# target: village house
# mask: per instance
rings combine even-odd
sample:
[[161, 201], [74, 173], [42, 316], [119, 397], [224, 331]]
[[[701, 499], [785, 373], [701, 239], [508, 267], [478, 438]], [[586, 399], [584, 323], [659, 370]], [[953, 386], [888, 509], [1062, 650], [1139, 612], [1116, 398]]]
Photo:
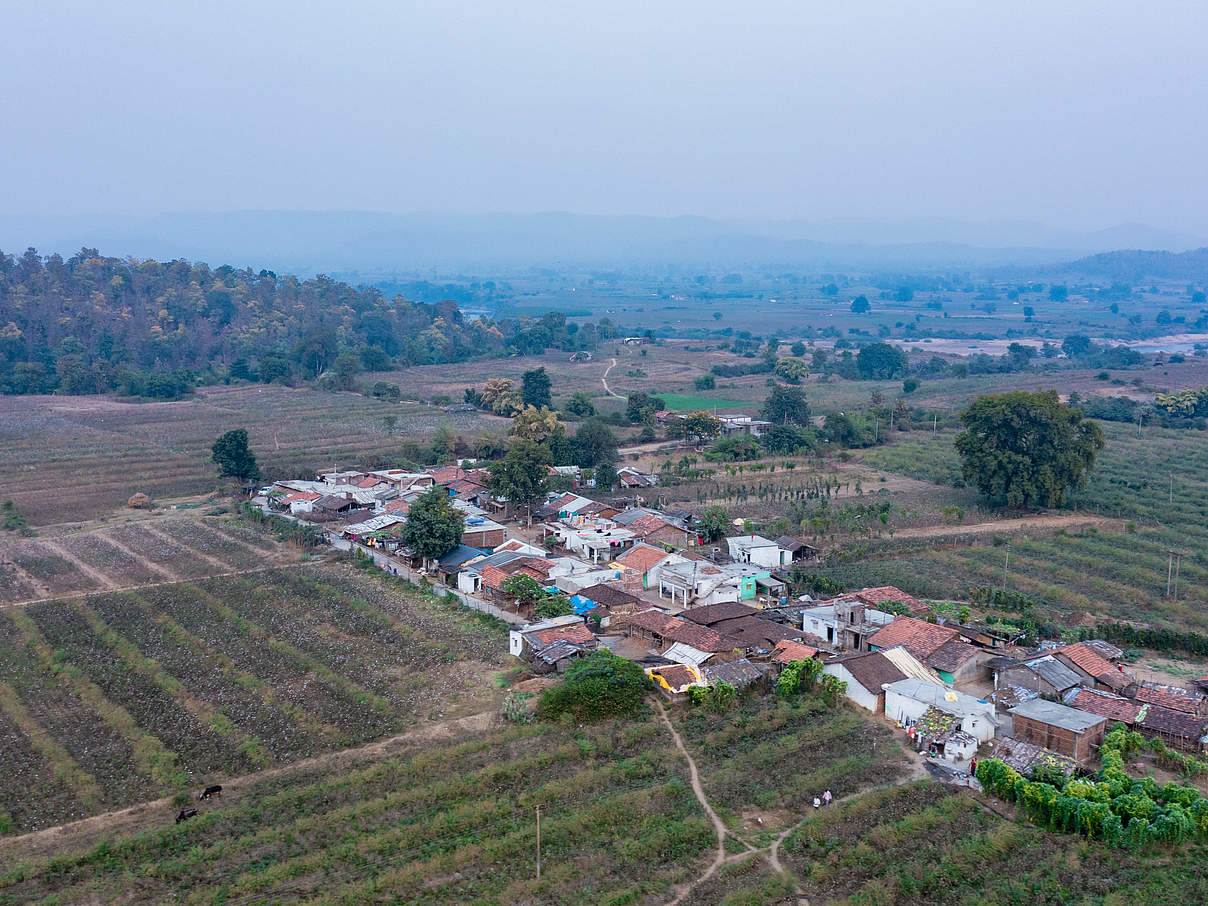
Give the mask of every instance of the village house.
[[796, 563], [815, 561], [821, 556], [821, 549], [807, 543], [799, 539], [787, 535], [783, 535], [774, 540], [777, 546], [789, 554], [789, 563]]
[[837, 601], [852, 600], [863, 603], [872, 609], [891, 602], [903, 605], [908, 609], [911, 615], [917, 617], [925, 614], [930, 610], [930, 606], [909, 594], [894, 586], [879, 586], [866, 588], [841, 595], [836, 599]]
[[[639, 585], [643, 588], [648, 588], [650, 571], [671, 556], [667, 551], [644, 542], [638, 542], [615, 557], [610, 564], [624, 570], [626, 585]], [[629, 577], [634, 577], [637, 581], [631, 581]]]
[[889, 684], [885, 689], [885, 714], [891, 720], [908, 729], [914, 727], [928, 709], [933, 708], [954, 715], [958, 718], [960, 731], [970, 736], [979, 743], [988, 741], [994, 737], [1000, 724], [993, 705], [948, 687], [918, 679], [907, 678]]
[[596, 637], [585, 625], [580, 617], [573, 615], [567, 615], [547, 619], [512, 628], [509, 633], [509, 653], [523, 659], [530, 660], [536, 653], [560, 641], [594, 648], [598, 643]]
[[749, 435], [755, 437], [761, 436], [772, 427], [772, 422], [753, 418], [746, 414], [718, 415], [717, 417], [721, 423], [721, 432], [723, 436], [728, 437], [734, 435]]
[[678, 641], [699, 651], [712, 654], [729, 653], [733, 651], [716, 631], [684, 619], [653, 609], [647, 609], [630, 615], [619, 620], [628, 635], [645, 642], [653, 649], [662, 652]]
[[1064, 705], [1086, 713], [1106, 718], [1110, 723], [1121, 722], [1125, 724], [1131, 729], [1138, 721], [1141, 713], [1145, 706], [1139, 702], [1099, 690], [1094, 690], [1079, 686], [1069, 690], [1063, 700]]
[[695, 607], [682, 612], [679, 616], [717, 631], [729, 646], [751, 656], [770, 655], [778, 642], [788, 639], [800, 641], [805, 638], [803, 633], [785, 624], [761, 617], [758, 609], [735, 602], [728, 602]]
[[777, 642], [769, 660], [774, 669], [779, 670], [795, 661], [803, 661], [811, 659], [821, 659], [825, 654], [814, 647], [793, 639], [784, 639]]
[[891, 623], [867, 638], [870, 651], [901, 645], [928, 667], [936, 671], [944, 683], [951, 685], [968, 683], [979, 680], [984, 676], [987, 664], [993, 657], [991, 653], [962, 641], [956, 628], [929, 623], [910, 617], [898, 617]]
[[885, 709], [884, 686], [906, 679], [906, 675], [881, 652], [871, 652], [846, 655], [828, 659], [824, 664], [823, 673], [832, 676], [846, 684], [845, 696], [855, 704], [874, 713], [883, 713]]
[[638, 541], [680, 549], [694, 545], [696, 536], [684, 526], [670, 519], [663, 514], [643, 508], [632, 508], [621, 512], [612, 517], [617, 523], [629, 529]]
[[758, 667], [745, 658], [739, 658], [734, 660], [705, 664], [701, 669], [705, 680], [708, 685], [712, 685], [724, 682], [738, 690], [746, 689], [754, 685], [767, 685], [767, 677]]
[[1114, 665], [1104, 658], [1090, 643], [1081, 642], [1052, 650], [1052, 654], [1090, 683], [1088, 685], [1118, 694], [1127, 695], [1135, 690], [1136, 684], [1135, 678], [1120, 666]]
[[658, 474], [643, 472], [631, 467], [624, 467], [617, 470], [618, 485], [628, 489], [643, 489], [657, 486], [659, 482]]
[[1201, 756], [1208, 752], [1208, 720], [1194, 713], [1169, 708], [1154, 704], [1142, 704], [1135, 727], [1143, 736], [1162, 739], [1168, 746], [1185, 753]]
[[504, 526], [492, 520], [485, 515], [474, 514], [465, 516], [464, 527], [460, 544], [475, 548], [491, 550], [503, 543], [506, 537], [506, 531]]
[[829, 602], [810, 607], [801, 611], [801, 624], [803, 631], [843, 650], [856, 651], [868, 651], [868, 638], [895, 620], [894, 615], [879, 611], [861, 602], [836, 599]]
[[1152, 704], [1198, 716], [1206, 715], [1206, 696], [1201, 692], [1150, 681], [1142, 681], [1137, 686], [1135, 698], [1138, 702]]
[[751, 534], [726, 538], [730, 558], [736, 562], [753, 564], [771, 570], [787, 565], [792, 561], [791, 551], [783, 549], [775, 542], [758, 535]]
[[770, 570], [747, 564], [717, 564], [696, 555], [676, 554], [663, 560], [649, 571], [650, 576], [657, 579], [657, 588], [660, 599], [669, 601], [671, 605], [685, 608], [693, 604], [709, 604], [755, 599], [758, 593], [758, 580], [771, 580]]
[[1008, 712], [1013, 720], [1013, 738], [1033, 743], [1070, 758], [1080, 764], [1088, 764], [1096, 757], [1107, 727], [1107, 718], [1037, 698], [1017, 705]]
[[1034, 697], [1040, 697], [1052, 700], [1060, 700], [1072, 689], [1081, 689], [1084, 681], [1082, 677], [1050, 653], [1024, 661], [1004, 656], [997, 656], [986, 662], [993, 676], [995, 701], [1009, 702], [1011, 706]]
[[657, 689], [669, 700], [674, 702], [687, 700], [690, 688], [708, 686], [701, 669], [689, 664], [670, 664], [646, 668], [644, 672], [653, 680]]

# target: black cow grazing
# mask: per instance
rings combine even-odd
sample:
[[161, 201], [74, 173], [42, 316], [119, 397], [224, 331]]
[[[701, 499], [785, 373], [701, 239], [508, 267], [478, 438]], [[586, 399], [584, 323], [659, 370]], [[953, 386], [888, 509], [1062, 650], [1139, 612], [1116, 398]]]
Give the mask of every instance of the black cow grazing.
[[220, 797], [223, 790], [222, 785], [212, 785], [206, 787], [203, 792], [199, 796], [199, 800], [205, 800], [213, 796]]
[[176, 817], [176, 823], [178, 824], [188, 819], [198, 815], [198, 810], [195, 808], [190, 808], [188, 809], [182, 809]]

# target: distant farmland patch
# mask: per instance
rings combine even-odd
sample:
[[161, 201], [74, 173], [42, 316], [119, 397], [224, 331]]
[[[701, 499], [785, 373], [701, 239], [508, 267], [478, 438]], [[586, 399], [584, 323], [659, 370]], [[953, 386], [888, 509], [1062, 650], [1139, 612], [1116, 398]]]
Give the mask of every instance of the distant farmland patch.
[[657, 394], [665, 401], [667, 409], [675, 411], [709, 409], [725, 409], [751, 408], [752, 403], [734, 400], [700, 396], [679, 394]]

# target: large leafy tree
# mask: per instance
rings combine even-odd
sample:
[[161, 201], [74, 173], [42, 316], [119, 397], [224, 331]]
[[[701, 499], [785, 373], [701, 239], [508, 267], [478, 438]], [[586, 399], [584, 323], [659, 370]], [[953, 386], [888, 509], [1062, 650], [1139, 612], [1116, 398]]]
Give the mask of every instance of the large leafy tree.
[[632, 423], [643, 423], [648, 424], [653, 423], [655, 413], [665, 408], [665, 402], [662, 398], [639, 391], [628, 394], [626, 409], [626, 417]]
[[990, 501], [1015, 507], [1063, 505], [1069, 491], [1081, 485], [1093, 467], [1096, 454], [1105, 444], [1099, 424], [1083, 420], [1081, 411], [1061, 403], [1056, 390], [1034, 392], [1018, 391], [978, 397], [960, 417], [965, 428], [954, 441], [962, 460], [963, 473]]
[[905, 369], [908, 362], [908, 356], [901, 348], [885, 343], [872, 343], [862, 347], [856, 357], [856, 362], [860, 377], [866, 380], [883, 379], [893, 379], [899, 377]]
[[556, 412], [546, 407], [537, 408], [532, 406], [527, 406], [515, 415], [510, 433], [514, 436], [527, 439], [540, 444], [546, 444], [556, 435], [565, 435], [565, 429]]
[[525, 509], [530, 523], [532, 505], [545, 496], [548, 490], [549, 466], [551, 462], [548, 450], [539, 444], [522, 437], [516, 437], [512, 441], [503, 460], [490, 468], [488, 486], [492, 493], [506, 498], [513, 507]]
[[221, 476], [234, 478], [246, 483], [257, 481], [261, 474], [254, 455], [249, 448], [247, 431], [241, 428], [229, 431], [220, 436], [212, 446], [212, 460], [218, 467]]
[[464, 515], [452, 505], [449, 495], [445, 489], [439, 486], [435, 486], [411, 503], [402, 534], [402, 542], [417, 554], [427, 559], [438, 559], [453, 550], [460, 544], [464, 528]]
[[761, 409], [761, 418], [774, 424], [805, 426], [809, 425], [811, 414], [809, 405], [803, 390], [797, 387], [786, 387], [777, 385], [772, 388]]
[[522, 378], [522, 397], [524, 405], [539, 408], [552, 406], [551, 395], [551, 379], [543, 366], [536, 369], [524, 372]]
[[786, 357], [778, 360], [774, 368], [775, 374], [787, 382], [793, 384], [798, 383], [809, 375], [809, 365], [800, 357]]
[[705, 410], [697, 410], [682, 418], [677, 419], [670, 423], [667, 430], [668, 436], [686, 438], [697, 441], [707, 440], [717, 436], [721, 433], [722, 427], [720, 419]]
[[585, 468], [592, 468], [604, 461], [613, 462], [617, 456], [617, 438], [603, 421], [593, 418], [583, 423], [574, 436], [573, 445], [576, 464]]
[[544, 692], [540, 702], [540, 713], [554, 718], [567, 712], [581, 721], [615, 717], [631, 713], [641, 707], [646, 691], [650, 688], [651, 682], [639, 664], [614, 655], [603, 648], [591, 653], [567, 669], [564, 682]]
[[707, 541], [713, 541], [724, 537], [730, 526], [730, 516], [721, 506], [712, 506], [699, 516], [699, 528], [701, 536]]

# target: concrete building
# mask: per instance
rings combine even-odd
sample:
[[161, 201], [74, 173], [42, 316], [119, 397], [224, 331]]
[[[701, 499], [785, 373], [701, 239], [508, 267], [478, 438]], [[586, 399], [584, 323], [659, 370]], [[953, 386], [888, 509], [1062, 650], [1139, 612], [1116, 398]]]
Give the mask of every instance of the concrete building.
[[888, 685], [885, 690], [885, 715], [900, 725], [909, 728], [915, 726], [930, 707], [956, 716], [959, 720], [959, 729], [980, 742], [988, 741], [994, 737], [1000, 724], [993, 705], [947, 687], [915, 679], [908, 678]]

